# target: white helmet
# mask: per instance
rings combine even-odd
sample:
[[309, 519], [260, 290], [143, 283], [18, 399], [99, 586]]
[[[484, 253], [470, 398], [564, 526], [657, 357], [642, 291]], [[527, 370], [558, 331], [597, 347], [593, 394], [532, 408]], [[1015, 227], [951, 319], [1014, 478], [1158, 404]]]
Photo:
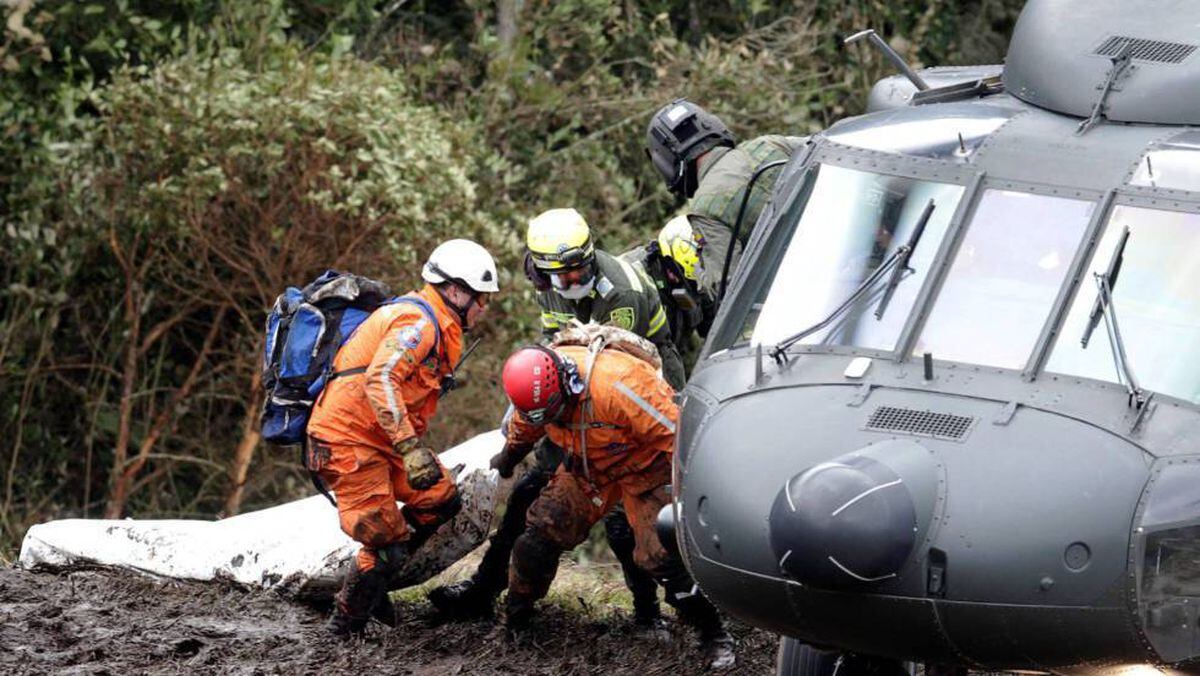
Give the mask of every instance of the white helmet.
[[487, 250], [475, 242], [465, 239], [454, 239], [445, 242], [436, 247], [430, 255], [422, 270], [422, 278], [429, 283], [455, 282], [478, 293], [494, 293], [499, 291], [495, 261]]

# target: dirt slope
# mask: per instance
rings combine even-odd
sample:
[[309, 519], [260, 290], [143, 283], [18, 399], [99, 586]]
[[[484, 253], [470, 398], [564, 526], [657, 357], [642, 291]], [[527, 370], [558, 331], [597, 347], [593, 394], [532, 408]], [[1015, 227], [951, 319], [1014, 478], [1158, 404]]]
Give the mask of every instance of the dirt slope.
[[[638, 674], [642, 676], [700, 673], [700, 655], [689, 632], [677, 626], [673, 643], [662, 644], [632, 636], [624, 597], [614, 571], [566, 564], [537, 623], [538, 633], [528, 642], [511, 643], [498, 636], [491, 621], [441, 625], [419, 588], [399, 595], [402, 624], [391, 631], [377, 624], [364, 641], [344, 644], [323, 636], [324, 610], [285, 601], [275, 595], [216, 584], [158, 582], [132, 575], [95, 570], [59, 574], [35, 573], [0, 566], [0, 673], [27, 674], [267, 674], [342, 673], [434, 675], [449, 674]], [[737, 674], [771, 674], [776, 640], [764, 632], [733, 626], [739, 645]]]

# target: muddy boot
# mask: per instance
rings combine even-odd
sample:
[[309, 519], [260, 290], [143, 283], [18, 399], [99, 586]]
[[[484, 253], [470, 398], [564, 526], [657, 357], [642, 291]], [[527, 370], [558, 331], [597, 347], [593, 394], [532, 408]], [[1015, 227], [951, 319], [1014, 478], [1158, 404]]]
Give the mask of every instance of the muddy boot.
[[634, 637], [641, 641], [649, 643], [668, 644], [674, 640], [669, 623], [662, 617], [646, 618], [639, 618], [635, 616]]
[[497, 543], [494, 539], [484, 556], [480, 565], [471, 578], [447, 585], [440, 586], [430, 591], [427, 596], [432, 605], [440, 612], [455, 619], [479, 619], [488, 618], [493, 615], [494, 601], [507, 586], [508, 560], [512, 547], [511, 543]]
[[441, 613], [456, 619], [483, 619], [493, 616], [493, 602], [502, 589], [481, 581], [477, 575], [452, 584], [440, 586], [430, 591], [427, 596], [432, 605]]
[[721, 626], [712, 631], [702, 631], [700, 636], [701, 646], [704, 651], [707, 668], [716, 671], [721, 671], [732, 668], [736, 663], [736, 658], [734, 650], [735, 644], [733, 637]]
[[[391, 608], [391, 604], [386, 595], [386, 578], [377, 568], [366, 572], [359, 571], [357, 562], [353, 562], [342, 588], [335, 596], [335, 609], [333, 615], [327, 625], [327, 630], [336, 637], [345, 638], [362, 635], [371, 616], [382, 599]], [[394, 609], [392, 615], [394, 621]]]
[[675, 575], [661, 581], [666, 591], [666, 599], [676, 610], [680, 620], [698, 629], [701, 646], [704, 651], [707, 668], [713, 670], [725, 670], [733, 667], [736, 661], [734, 640], [724, 627], [723, 622], [715, 606], [706, 598], [680, 565]]
[[429, 592], [428, 599], [437, 610], [453, 618], [462, 619], [492, 617], [495, 600], [507, 586], [509, 562], [516, 540], [525, 531], [527, 511], [546, 486], [555, 466], [550, 464], [548, 470], [540, 466], [522, 476], [515, 484], [507, 502], [499, 527], [489, 540], [489, 545], [477, 570], [470, 579], [438, 587]]
[[507, 598], [501, 627], [505, 638], [509, 640], [521, 640], [529, 631], [536, 613], [534, 600], [510, 593]]
[[397, 626], [396, 609], [386, 590], [385, 590], [371, 610], [371, 617], [386, 626], [393, 628]]

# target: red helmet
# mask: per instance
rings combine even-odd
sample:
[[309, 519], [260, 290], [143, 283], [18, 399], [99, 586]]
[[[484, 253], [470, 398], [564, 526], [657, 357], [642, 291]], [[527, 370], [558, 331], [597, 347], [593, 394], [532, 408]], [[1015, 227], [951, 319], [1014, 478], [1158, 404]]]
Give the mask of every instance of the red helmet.
[[548, 348], [540, 346], [528, 346], [519, 349], [508, 358], [502, 370], [502, 379], [505, 392], [515, 408], [524, 418], [535, 424], [543, 424], [557, 419], [563, 412], [571, 396], [583, 390], [575, 364]]

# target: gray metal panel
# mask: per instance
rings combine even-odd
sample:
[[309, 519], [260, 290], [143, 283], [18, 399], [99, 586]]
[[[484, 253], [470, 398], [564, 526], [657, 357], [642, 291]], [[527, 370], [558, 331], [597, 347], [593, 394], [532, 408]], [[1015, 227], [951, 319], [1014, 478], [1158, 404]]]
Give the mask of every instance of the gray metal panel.
[[1024, 106], [1005, 107], [993, 105], [986, 101], [947, 103], [935, 106], [906, 107], [840, 121], [822, 133], [826, 138], [843, 145], [956, 162], [966, 162], [974, 151], [991, 134], [1021, 112]]
[[1178, 131], [1155, 127], [1100, 125], [1081, 138], [1073, 135], [1078, 121], [1041, 111], [1031, 111], [1013, 119], [989, 138], [975, 154], [974, 163], [996, 179], [1017, 179], [1026, 183], [1104, 191], [1126, 183], [1129, 165], [1136, 161], [1149, 143]]
[[966, 184], [979, 172], [969, 163], [965, 164], [910, 155], [905, 155], [853, 147], [839, 144], [829, 139], [825, 140], [812, 154], [813, 162], [872, 172], [947, 183]]
[[[1038, 106], [1083, 118], [1090, 114], [1111, 65], [1108, 57], [1095, 53], [1115, 36], [1200, 46], [1200, 5], [1192, 0], [1157, 0], [1132, 4], [1126, 0], [1030, 0], [1019, 18], [1007, 53], [1004, 82], [1008, 92]], [[1155, 60], [1152, 51], [1137, 50], [1129, 71], [1108, 98], [1107, 118], [1116, 121], [1200, 125], [1200, 55], [1192, 53], [1177, 64]]]
[[[814, 465], [890, 438], [913, 438], [863, 429], [872, 411], [883, 405], [973, 417], [979, 421], [964, 441], [920, 440], [945, 466], [948, 495], [934, 546], [948, 552], [947, 599], [956, 600], [1069, 606], [1096, 602], [1124, 573], [1129, 529], [1149, 468], [1142, 452], [1120, 438], [1062, 416], [1022, 408], [1006, 426], [991, 424], [1001, 407], [993, 402], [886, 388], [875, 391], [863, 407], [847, 407], [851, 388], [814, 386], [770, 390], [730, 401], [710, 419], [691, 447], [684, 502], [700, 553], [724, 564], [764, 574], [777, 574], [778, 568], [769, 550], [767, 514], [786, 479]], [[1083, 572], [1069, 573], [1063, 566], [1064, 549], [1077, 540], [1089, 544], [1094, 560]], [[923, 569], [917, 568], [906, 578], [880, 585], [880, 593], [923, 595]], [[1056, 580], [1050, 589], [1038, 588], [1046, 575]], [[729, 464], [730, 456], [753, 458], [753, 462]], [[782, 411], [805, 411], [805, 416], [781, 415]], [[999, 568], [1007, 573], [999, 580], [993, 572]], [[1019, 524], [1039, 524], [1037, 529], [1022, 528]]]

